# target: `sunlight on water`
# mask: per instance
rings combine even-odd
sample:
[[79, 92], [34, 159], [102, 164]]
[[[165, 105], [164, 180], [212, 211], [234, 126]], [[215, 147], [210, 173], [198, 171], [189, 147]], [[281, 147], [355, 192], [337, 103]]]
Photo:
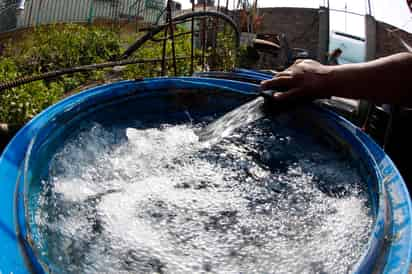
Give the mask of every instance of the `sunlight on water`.
[[264, 116], [262, 108], [264, 101], [263, 97], [260, 97], [239, 107], [226, 114], [221, 117], [200, 130], [198, 133], [200, 141], [207, 141], [211, 143], [215, 143], [221, 139], [229, 136], [237, 129], [258, 120]]
[[266, 118], [261, 119], [234, 130], [213, 144], [201, 142], [196, 134], [202, 129], [203, 124], [163, 125], [157, 128], [106, 128], [96, 123], [69, 139], [52, 160], [48, 180], [43, 182], [41, 195], [37, 199], [37, 208], [32, 209], [35, 213], [35, 223], [40, 231], [38, 247], [60, 272], [71, 273], [333, 273], [347, 273], [359, 259], [369, 236], [373, 220], [369, 212], [368, 199], [359, 175], [349, 162], [328, 148]]

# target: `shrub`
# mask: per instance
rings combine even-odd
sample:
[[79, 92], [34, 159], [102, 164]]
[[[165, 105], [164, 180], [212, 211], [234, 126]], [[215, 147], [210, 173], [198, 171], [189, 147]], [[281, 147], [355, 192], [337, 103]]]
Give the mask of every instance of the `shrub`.
[[[0, 59], [0, 81], [9, 81], [23, 76], [36, 74], [76, 66], [102, 62], [107, 60], [111, 57], [119, 54], [121, 50], [120, 42], [115, 32], [106, 29], [69, 24], [64, 26], [56, 25], [39, 27], [18, 41], [7, 43], [4, 52], [4, 58]], [[0, 93], [0, 122], [23, 124], [43, 109], [59, 100], [66, 92], [79, 86], [90, 80], [103, 80], [104, 74], [99, 71], [87, 73], [79, 73], [62, 77], [52, 81], [39, 81]]]
[[[144, 64], [128, 65], [122, 76], [128, 79], [139, 77], [152, 77], [161, 75], [161, 61], [153, 64], [149, 63]], [[163, 42], [149, 41], [133, 54], [133, 58], [141, 59], [160, 59], [162, 56], [163, 46]], [[177, 57], [182, 56], [190, 57], [191, 49], [191, 35], [183, 35], [175, 38], [175, 49]], [[181, 76], [190, 74], [190, 59], [177, 61], [177, 75]], [[167, 75], [174, 76], [173, 63], [171, 59], [166, 62], [166, 67]], [[172, 58], [172, 45], [170, 41], [168, 41], [166, 47], [166, 58]], [[183, 28], [178, 28], [174, 33], [177, 34], [187, 31]], [[164, 37], [164, 32], [162, 32], [154, 37], [156, 39], [160, 39]], [[196, 68], [200, 68], [196, 61], [195, 63]], [[200, 51], [195, 51], [198, 56]]]
[[14, 58], [20, 71], [30, 75], [38, 73], [56, 70], [81, 65], [85, 65], [105, 61], [111, 57], [119, 54], [121, 50], [120, 41], [115, 33], [107, 29], [92, 27], [88, 27], [72, 24], [60, 25], [43, 26], [39, 27], [32, 33], [13, 45], [9, 43], [6, 47], [5, 52], [6, 57]]
[[[121, 53], [123, 45], [129, 45], [137, 35], [127, 35], [123, 37], [109, 29], [83, 26], [74, 24], [42, 26], [27, 34], [18, 41], [9, 42], [4, 49], [4, 58], [0, 59], [0, 82], [13, 80], [23, 76], [32, 75], [75, 66], [85, 65], [107, 61]], [[76, 88], [90, 80], [97, 81], [104, 80], [105, 75], [104, 71], [95, 71], [86, 73], [78, 73], [71, 75], [66, 75], [53, 80], [39, 81], [0, 93], [0, 122], [23, 124], [43, 109], [59, 100], [66, 92]], [[235, 59], [233, 39], [233, 33], [226, 29], [225, 34], [218, 33], [218, 48], [208, 48], [205, 56], [213, 69], [228, 70], [233, 68]], [[161, 62], [126, 66], [122, 73], [124, 78], [151, 77], [161, 75]], [[163, 42], [157, 42], [149, 41], [132, 56], [136, 58], [147, 58], [160, 59], [162, 55]], [[175, 38], [176, 55], [190, 57], [191, 47], [191, 35], [183, 35]], [[177, 60], [177, 75], [190, 75], [190, 59]], [[196, 49], [195, 71], [201, 69], [200, 59], [201, 51]], [[167, 63], [167, 75], [174, 75], [172, 62], [170, 59]], [[172, 55], [172, 42], [168, 41], [166, 51], [169, 59]], [[178, 27], [175, 33], [187, 32], [186, 28]], [[163, 32], [154, 37], [159, 39], [165, 36]]]
[[[219, 32], [217, 36], [217, 47], [211, 47], [207, 48], [205, 55], [207, 62], [212, 70], [222, 70], [224, 71], [234, 69], [236, 57], [235, 50], [234, 33], [229, 28], [224, 32]], [[190, 60], [191, 48], [191, 34], [176, 37], [175, 42], [176, 56], [189, 57], [188, 59], [180, 60], [177, 61], [177, 76], [186, 76], [190, 74], [190, 68], [191, 64]], [[146, 63], [146, 64], [128, 65], [123, 74], [124, 78], [132, 79], [138, 77], [152, 77], [161, 75], [161, 63], [159, 62], [155, 64]], [[163, 42], [157, 42], [149, 41], [141, 48], [134, 53], [133, 58], [152, 58], [154, 59], [162, 57]], [[201, 58], [202, 51], [199, 49], [195, 49], [194, 71], [199, 71], [202, 69]], [[168, 76], [174, 76], [173, 65], [172, 59], [166, 62]], [[166, 57], [172, 58], [172, 46], [170, 41], [168, 41], [166, 49]], [[175, 32], [175, 34], [180, 34], [189, 30], [179, 26]], [[164, 37], [164, 31], [155, 36], [155, 39], [160, 39]]]
[[[0, 95], [0, 121], [3, 122], [13, 124], [23, 124], [45, 108], [59, 100], [63, 94], [63, 87], [56, 83], [51, 83], [47, 85], [42, 81], [38, 81], [30, 84], [4, 91]], [[5, 58], [0, 63], [0, 81], [4, 81], [9, 79], [13, 79], [22, 75], [17, 69], [17, 66], [11, 58]]]

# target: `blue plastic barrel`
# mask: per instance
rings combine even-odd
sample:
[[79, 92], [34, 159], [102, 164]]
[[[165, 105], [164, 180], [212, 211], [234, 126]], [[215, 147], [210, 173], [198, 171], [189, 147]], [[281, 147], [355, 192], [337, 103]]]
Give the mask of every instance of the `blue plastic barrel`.
[[[140, 81], [125, 81], [93, 88], [70, 97], [50, 107], [34, 118], [22, 129], [17, 134], [4, 151], [0, 159], [0, 273], [11, 273], [48, 272], [47, 263], [41, 261], [33, 244], [34, 240], [30, 235], [27, 219], [27, 197], [28, 185], [38, 175], [34, 166], [47, 165], [50, 159], [39, 154], [40, 149], [48, 146], [52, 137], [70, 130], [67, 126], [79, 122], [90, 114], [97, 112], [114, 103], [130, 102], [130, 98], [145, 98], [146, 104], [135, 107], [137, 112], [148, 112], [187, 103], [187, 99], [172, 101], [166, 99], [165, 95], [172, 91], [178, 99], [181, 90], [199, 93], [206, 91], [203, 97], [194, 103], [201, 105], [200, 109], [211, 112], [215, 109], [228, 109], [236, 107], [258, 92], [259, 85], [228, 80], [200, 78], [159, 78]], [[303, 109], [301, 115], [315, 125], [317, 129], [327, 134], [345, 147], [364, 166], [372, 207], [374, 223], [370, 238], [363, 255], [354, 269], [354, 273], [408, 273], [410, 267], [412, 246], [411, 203], [408, 191], [402, 178], [392, 161], [373, 140], [352, 124], [334, 113], [313, 105]], [[263, 79], [271, 76], [242, 70], [242, 75]]]

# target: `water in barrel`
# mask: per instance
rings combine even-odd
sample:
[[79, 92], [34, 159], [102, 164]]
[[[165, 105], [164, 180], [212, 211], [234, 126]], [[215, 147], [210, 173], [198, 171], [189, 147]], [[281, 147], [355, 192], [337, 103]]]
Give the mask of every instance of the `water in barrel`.
[[211, 124], [212, 117], [178, 123], [164, 121], [156, 123], [139, 120], [125, 126], [117, 125], [108, 126], [92, 122], [86, 123], [68, 139], [52, 158], [47, 178], [43, 181], [40, 193], [32, 197], [36, 202], [32, 209], [34, 217], [30, 225], [37, 228], [37, 247], [52, 269], [60, 273], [347, 273], [355, 266], [365, 248], [373, 221], [365, 184], [352, 162], [331, 146], [278, 118], [265, 117], [259, 110], [262, 101], [257, 100], [247, 105], [237, 113]]

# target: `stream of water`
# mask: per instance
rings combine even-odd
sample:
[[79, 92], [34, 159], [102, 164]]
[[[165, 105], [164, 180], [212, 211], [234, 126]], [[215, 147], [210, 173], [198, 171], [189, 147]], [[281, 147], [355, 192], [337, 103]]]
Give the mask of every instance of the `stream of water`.
[[[235, 112], [207, 127], [204, 121], [177, 124], [163, 123], [155, 127], [136, 120], [133, 127], [112, 126], [107, 127], [91, 122], [79, 132], [73, 135], [52, 158], [48, 178], [43, 181], [41, 194], [31, 198], [37, 200], [36, 207], [31, 209], [35, 217], [32, 226], [37, 226], [39, 233], [37, 247], [60, 273], [348, 273], [360, 258], [369, 237], [373, 220], [364, 183], [350, 161], [321, 142], [276, 120], [265, 118], [258, 110], [261, 103], [260, 98], [244, 106], [248, 111]], [[199, 139], [198, 132], [204, 133]]]

